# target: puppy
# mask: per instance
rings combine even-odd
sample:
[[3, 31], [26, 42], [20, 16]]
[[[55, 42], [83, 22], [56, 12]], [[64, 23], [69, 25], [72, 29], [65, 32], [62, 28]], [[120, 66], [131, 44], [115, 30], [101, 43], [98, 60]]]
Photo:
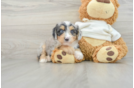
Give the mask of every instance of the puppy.
[[76, 59], [80, 60], [83, 59], [83, 55], [79, 48], [78, 41], [79, 40], [78, 37], [80, 33], [79, 34], [79, 30], [78, 26], [74, 25], [71, 23], [67, 21], [65, 21], [60, 23], [59, 23], [54, 27], [52, 35], [53, 37], [49, 39], [48, 38], [42, 46], [41, 45], [41, 50], [39, 51], [41, 51], [38, 56], [39, 63], [40, 62], [46, 62], [51, 61], [51, 57], [50, 59], [53, 50], [56, 48], [58, 48], [64, 51], [69, 54], [73, 54], [74, 55]]

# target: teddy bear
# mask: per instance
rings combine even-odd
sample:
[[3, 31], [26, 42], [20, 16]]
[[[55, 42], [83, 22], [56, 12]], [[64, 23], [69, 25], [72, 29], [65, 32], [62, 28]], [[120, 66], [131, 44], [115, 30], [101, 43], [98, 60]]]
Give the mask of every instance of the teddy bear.
[[82, 4], [79, 9], [80, 18], [82, 22], [76, 22], [75, 24], [79, 26], [81, 32], [80, 34], [81, 38], [79, 42], [79, 45], [82, 52], [85, 58], [85, 60], [88, 60], [93, 61], [97, 63], [113, 63], [121, 59], [127, 54], [128, 50], [126, 44], [121, 36], [121, 34], [111, 26], [114, 22], [115, 23], [118, 16], [118, 10], [119, 4], [117, 0], [81, 0]]

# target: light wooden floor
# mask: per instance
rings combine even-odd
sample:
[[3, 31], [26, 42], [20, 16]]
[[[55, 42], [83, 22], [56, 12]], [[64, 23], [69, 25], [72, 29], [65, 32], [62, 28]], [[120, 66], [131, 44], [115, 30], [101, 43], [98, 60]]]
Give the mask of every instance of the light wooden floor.
[[88, 62], [87, 61], [77, 64], [56, 64], [50, 63], [42, 64], [37, 62], [36, 59], [37, 51], [36, 51], [39, 46], [39, 44], [49, 37], [51, 36], [51, 32], [56, 23], [62, 21], [68, 20], [74, 23], [79, 20], [79, 15], [78, 10], [81, 4], [80, 0], [1, 0], [2, 16], [2, 28], [1, 32], [2, 40], [2, 68], [2, 88], [132, 88], [132, 80], [133, 74], [132, 76], [133, 66], [133, 37], [132, 39], [133, 33], [133, 0], [119, 0], [120, 5], [119, 12], [119, 16], [116, 23], [112, 26], [121, 33], [123, 37], [127, 44], [129, 51], [126, 57], [116, 63], [112, 64], [107, 64]]

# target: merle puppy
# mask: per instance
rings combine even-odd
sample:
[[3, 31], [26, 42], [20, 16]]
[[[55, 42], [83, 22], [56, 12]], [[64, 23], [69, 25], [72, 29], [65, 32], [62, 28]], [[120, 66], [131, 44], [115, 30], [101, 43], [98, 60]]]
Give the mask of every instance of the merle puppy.
[[56, 48], [62, 49], [64, 51], [69, 54], [73, 54], [74, 55], [76, 59], [80, 60], [83, 59], [83, 55], [79, 48], [78, 41], [79, 40], [78, 37], [80, 35], [78, 26], [75, 25], [67, 21], [63, 21], [65, 22], [58, 23], [54, 29], [53, 28], [53, 32], [52, 36], [54, 36], [46, 40], [44, 44], [41, 46], [39, 56], [38, 54], [38, 58], [39, 62], [46, 62], [51, 61], [51, 57], [50, 59], [53, 50]]

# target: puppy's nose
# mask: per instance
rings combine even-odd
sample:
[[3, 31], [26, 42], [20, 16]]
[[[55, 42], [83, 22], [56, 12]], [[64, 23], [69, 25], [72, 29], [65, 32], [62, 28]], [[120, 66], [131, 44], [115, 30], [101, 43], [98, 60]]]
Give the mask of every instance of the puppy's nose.
[[69, 38], [65, 38], [65, 41], [69, 41]]

